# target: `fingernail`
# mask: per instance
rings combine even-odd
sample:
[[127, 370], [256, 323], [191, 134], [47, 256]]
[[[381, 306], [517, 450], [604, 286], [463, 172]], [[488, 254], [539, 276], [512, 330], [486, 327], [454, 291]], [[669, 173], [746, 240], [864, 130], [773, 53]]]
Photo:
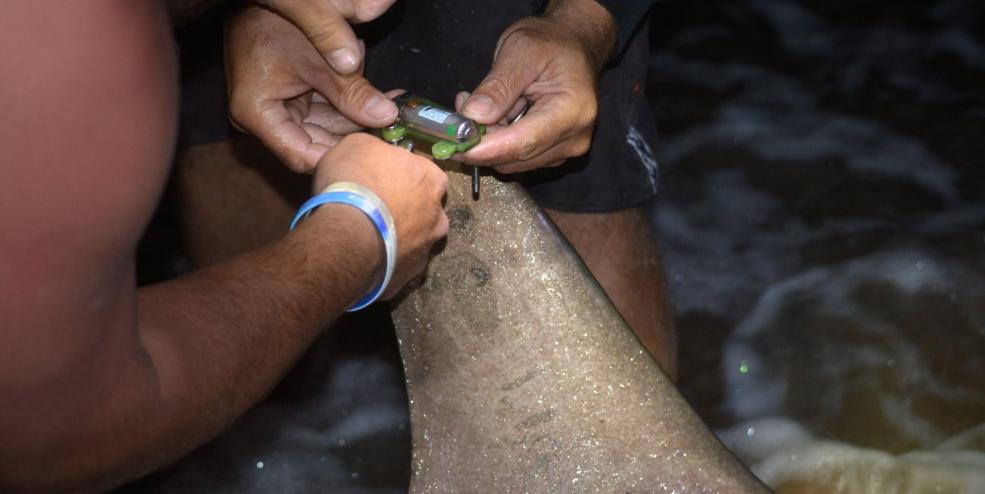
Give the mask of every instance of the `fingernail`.
[[347, 48], [342, 48], [331, 52], [329, 55], [329, 61], [335, 70], [344, 73], [350, 73], [358, 67], [358, 59], [355, 53], [351, 50]]
[[382, 120], [391, 118], [396, 116], [397, 109], [395, 104], [391, 100], [378, 96], [373, 96], [368, 102], [365, 108], [366, 114], [375, 119]]
[[489, 97], [480, 95], [478, 96], [474, 96], [467, 100], [464, 106], [463, 112], [471, 115], [475, 117], [485, 117], [493, 111], [493, 102]]

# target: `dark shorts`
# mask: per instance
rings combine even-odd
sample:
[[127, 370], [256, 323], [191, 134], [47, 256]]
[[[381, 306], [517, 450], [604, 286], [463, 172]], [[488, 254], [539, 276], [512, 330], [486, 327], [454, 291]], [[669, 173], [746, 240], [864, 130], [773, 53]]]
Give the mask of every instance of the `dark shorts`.
[[[654, 120], [644, 92], [649, 53], [646, 28], [639, 30], [620, 59], [602, 73], [599, 88], [599, 109], [591, 150], [584, 156], [568, 160], [561, 166], [515, 175], [542, 207], [572, 212], [609, 212], [638, 206], [655, 196], [658, 183], [658, 168], [652, 150], [656, 137]], [[513, 22], [531, 14], [534, 7], [527, 1], [480, 2], [476, 1], [435, 2], [420, 0], [403, 0], [380, 19], [360, 28], [359, 34], [368, 44], [366, 77], [380, 89], [404, 88], [451, 107], [456, 92], [473, 90], [487, 73], [499, 34]], [[226, 121], [225, 87], [221, 62], [221, 30], [198, 25], [178, 35], [183, 55], [181, 145], [186, 146], [226, 139], [234, 132]]]

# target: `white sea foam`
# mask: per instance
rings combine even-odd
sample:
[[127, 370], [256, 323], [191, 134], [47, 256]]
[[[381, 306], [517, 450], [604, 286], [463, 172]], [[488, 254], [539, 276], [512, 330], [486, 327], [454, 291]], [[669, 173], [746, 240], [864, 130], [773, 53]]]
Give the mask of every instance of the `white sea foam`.
[[[985, 451], [979, 447], [985, 443], [985, 429], [978, 427], [967, 430], [936, 447], [911, 451], [904, 454], [895, 455], [872, 449], [854, 446], [841, 442], [815, 438], [794, 421], [783, 417], [770, 417], [740, 424], [718, 433], [725, 443], [748, 464], [756, 475], [770, 485], [776, 487], [796, 485], [811, 492], [855, 493], [862, 494], [962, 493], [973, 494], [985, 491]], [[747, 434], [750, 429], [755, 430], [755, 434]]]
[[[940, 477], [936, 472], [949, 472], [980, 483], [981, 477], [968, 477], [960, 465], [946, 465], [953, 455], [908, 456], [899, 458], [834, 442], [800, 444], [779, 433], [790, 430], [790, 424], [756, 423], [759, 419], [780, 413], [796, 413], [802, 427], [822, 430], [854, 413], [875, 417], [877, 431], [891, 431], [892, 437], [857, 437], [858, 441], [932, 448], [952, 434], [956, 420], [972, 428], [967, 415], [976, 413], [985, 424], [985, 404], [982, 384], [951, 380], [930, 363], [929, 350], [918, 342], [935, 336], [936, 327], [899, 327], [907, 322], [891, 314], [934, 294], [946, 294], [947, 304], [938, 309], [961, 314], [969, 335], [952, 333], [959, 328], [942, 328], [961, 340], [985, 349], [985, 334], [973, 335], [974, 328], [985, 327], [985, 308], [976, 303], [985, 296], [985, 280], [925, 251], [907, 249], [878, 253], [831, 267], [816, 268], [771, 286], [726, 342], [723, 354], [727, 395], [725, 406], [739, 424], [724, 436], [757, 458], [766, 477], [782, 483], [785, 479], [776, 472], [795, 470], [799, 476], [814, 469], [834, 475], [856, 475], [848, 471], [866, 465], [875, 477], [906, 464], [915, 469], [907, 475]], [[947, 362], [951, 369], [961, 369], [969, 375], [985, 375], [985, 359], [971, 348], [960, 357], [968, 360]], [[870, 305], [885, 293], [899, 307]], [[799, 462], [788, 463], [778, 451], [794, 450]], [[917, 400], [933, 404], [937, 411], [930, 413], [913, 404]], [[973, 456], [979, 465], [985, 456]], [[769, 451], [770, 461], [763, 460], [765, 451]], [[762, 441], [746, 447], [748, 440]], [[985, 444], [979, 444], [980, 453], [985, 453]]]
[[908, 179], [951, 201], [958, 197], [954, 188], [954, 172], [919, 139], [901, 134], [884, 124], [875, 121], [819, 109], [812, 103], [816, 96], [804, 87], [802, 82], [764, 69], [731, 65], [723, 67], [668, 56], [658, 58], [654, 70], [672, 73], [691, 82], [702, 80], [709, 84], [722, 87], [736, 86], [742, 80], [741, 93], [723, 105], [718, 112], [714, 121], [668, 140], [661, 145], [660, 158], [663, 163], [679, 163], [686, 155], [713, 145], [727, 145], [740, 143], [767, 159], [778, 161], [789, 161], [793, 167], [805, 161], [839, 160], [854, 171]]

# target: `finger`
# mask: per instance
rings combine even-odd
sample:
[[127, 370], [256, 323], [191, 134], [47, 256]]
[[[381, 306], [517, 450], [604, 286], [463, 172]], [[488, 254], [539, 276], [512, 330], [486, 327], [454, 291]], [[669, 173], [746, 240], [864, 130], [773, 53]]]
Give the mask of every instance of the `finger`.
[[309, 93], [284, 101], [284, 105], [290, 116], [294, 122], [301, 122], [304, 118], [308, 110], [309, 105], [313, 95], [309, 92]]
[[264, 101], [255, 115], [256, 120], [254, 124], [247, 124], [249, 128], [253, 128], [257, 136], [285, 165], [297, 172], [310, 173], [327, 150], [327, 145], [315, 142], [311, 136], [292, 116], [289, 110], [280, 101]]
[[337, 11], [351, 23], [355, 24], [370, 21], [378, 17], [388, 10], [395, 2], [395, 0], [330, 0]]
[[471, 93], [465, 91], [461, 91], [456, 94], [455, 101], [455, 110], [458, 114], [462, 112], [462, 108], [464, 104], [470, 95]]
[[[506, 114], [506, 115], [495, 124], [491, 125], [507, 126], [517, 118], [528, 104], [528, 101], [524, 98], [520, 98]], [[456, 94], [455, 103], [455, 112], [462, 113], [462, 106], [471, 94], [466, 91], [461, 91]]]
[[340, 113], [361, 126], [373, 128], [379, 128], [391, 125], [396, 118], [398, 110], [395, 103], [389, 97], [373, 86], [361, 74], [354, 74], [343, 76], [328, 70], [313, 68], [311, 72], [306, 77], [307, 82], [323, 97], [336, 107]]
[[297, 25], [326, 61], [340, 74], [350, 74], [356, 72], [361, 64], [360, 50], [357, 39], [348, 22], [331, 0], [262, 0], [261, 3], [265, 4], [277, 11]]
[[[301, 70], [302, 79], [316, 91], [319, 100], [329, 102], [343, 115], [362, 127], [380, 128], [389, 125], [397, 118], [397, 106], [392, 102], [392, 95], [386, 95], [369, 83], [361, 74], [362, 64], [355, 74], [341, 75], [325, 66], [319, 59], [308, 59]], [[365, 44], [359, 39], [360, 54], [364, 56]]]
[[543, 70], [542, 63], [530, 63], [540, 58], [536, 52], [537, 47], [529, 42], [518, 30], [505, 39], [489, 73], [463, 105], [462, 114], [484, 124], [492, 124], [504, 117], [524, 92], [538, 77]]
[[352, 0], [355, 5], [355, 13], [354, 18], [350, 18], [351, 21], [366, 22], [373, 20], [380, 16], [390, 8], [394, 4], [396, 0]]
[[[318, 126], [325, 132], [333, 135], [328, 145], [333, 145], [342, 136], [361, 130], [361, 127], [344, 116], [333, 106], [317, 93], [311, 92], [304, 95], [290, 99], [283, 103], [294, 121], [298, 123], [307, 130], [311, 126]], [[313, 137], [314, 142], [322, 142]]]
[[313, 101], [309, 104], [307, 114], [300, 120], [305, 124], [311, 124], [319, 126], [327, 131], [337, 135], [345, 135], [362, 130], [363, 127], [354, 122], [343, 115], [330, 103]]
[[435, 164], [435, 168], [433, 172], [436, 174], [436, 180], [438, 185], [436, 191], [436, 198], [440, 206], [440, 204], [447, 191], [448, 183], [449, 181], [447, 173]]
[[487, 133], [478, 145], [463, 154], [463, 162], [475, 165], [502, 165], [531, 160], [555, 146], [564, 139], [557, 123], [556, 111], [544, 103], [534, 105], [524, 117], [512, 125], [500, 128], [499, 131]]
[[449, 220], [446, 213], [442, 212], [439, 217], [434, 232], [434, 237], [437, 241], [447, 236], [450, 224]]
[[523, 115], [524, 110], [529, 103], [525, 98], [519, 98], [513, 106], [507, 113], [504, 119], [507, 124], [515, 123], [516, 120]]
[[328, 149], [333, 147], [341, 140], [342, 136], [338, 134], [329, 131], [315, 124], [302, 123], [301, 126], [304, 131], [307, 132], [312, 142], [311, 146], [313, 150], [318, 150], [318, 146], [323, 146], [322, 153], [327, 152]]
[[533, 159], [525, 161], [521, 161], [494, 167], [494, 170], [499, 173], [508, 174], [520, 173], [537, 169], [556, 167], [562, 165], [566, 160], [568, 153], [562, 144], [553, 148]]

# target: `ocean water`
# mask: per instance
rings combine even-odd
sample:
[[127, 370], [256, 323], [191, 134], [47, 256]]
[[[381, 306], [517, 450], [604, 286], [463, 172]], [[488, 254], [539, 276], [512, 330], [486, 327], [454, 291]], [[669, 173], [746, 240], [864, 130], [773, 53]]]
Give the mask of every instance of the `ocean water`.
[[682, 341], [681, 389], [728, 446], [777, 492], [829, 492], [860, 493], [985, 492], [985, 177], [982, 172], [985, 130], [985, 9], [980, 2], [812, 2], [747, 0], [735, 2], [671, 3], [658, 13], [649, 89], [663, 134], [656, 153], [662, 167], [662, 196], [656, 214]]
[[[985, 5], [979, 0], [904, 1], [666, 0], [656, 6], [652, 36], [654, 50], [648, 86], [662, 140], [654, 150], [661, 167], [661, 196], [652, 213], [660, 235], [680, 336], [682, 393], [719, 436], [757, 475], [781, 493], [985, 493]], [[140, 493], [406, 492], [410, 456], [406, 401], [396, 344], [382, 311], [347, 320], [325, 335], [270, 397], [240, 419], [229, 431], [171, 467], [120, 490]]]

